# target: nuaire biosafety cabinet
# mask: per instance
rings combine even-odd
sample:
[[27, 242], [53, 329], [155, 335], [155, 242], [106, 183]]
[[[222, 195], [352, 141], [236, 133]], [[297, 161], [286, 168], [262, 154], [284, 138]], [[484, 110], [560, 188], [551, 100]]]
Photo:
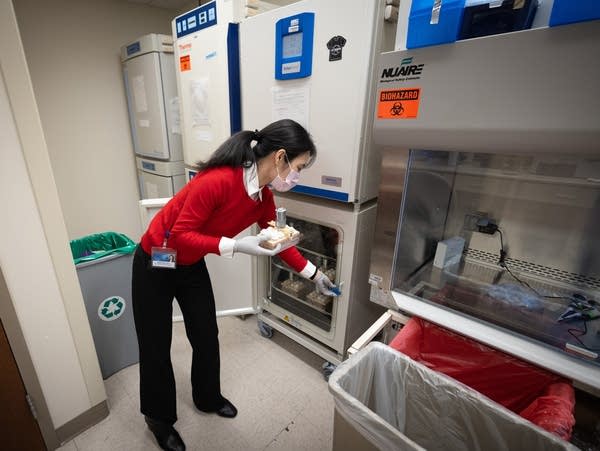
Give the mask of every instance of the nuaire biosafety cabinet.
[[[383, 153], [378, 215], [370, 269], [371, 301], [402, 312], [420, 317], [569, 378], [592, 393], [600, 394], [600, 245], [598, 230], [600, 209], [600, 65], [597, 58], [589, 58], [600, 41], [598, 21], [458, 41], [454, 44], [381, 54], [379, 65], [378, 105], [373, 136]], [[420, 70], [413, 79], [396, 73], [406, 61]], [[446, 246], [460, 238], [462, 246]]]
[[120, 48], [128, 105], [131, 130], [138, 171], [141, 198], [170, 197], [184, 185], [184, 178], [179, 105], [176, 86], [172, 39], [170, 35], [148, 34]]
[[[593, 449], [598, 443], [600, 380], [600, 126], [600, 62], [595, 58], [600, 40], [599, 21], [486, 36], [448, 44], [384, 53], [379, 57], [377, 97], [373, 136], [382, 153], [382, 170], [369, 278], [372, 302], [390, 309], [348, 350], [351, 355], [374, 339], [392, 345], [412, 341], [402, 331], [414, 331], [417, 323], [457, 340], [426, 340], [432, 335], [411, 336], [424, 352], [414, 360], [427, 361], [426, 353], [448, 364], [441, 371], [458, 380], [448, 367], [475, 368], [477, 349], [485, 348], [514, 362], [521, 369], [530, 368], [549, 373], [564, 382], [576, 400], [568, 412], [583, 435], [573, 434], [572, 442], [583, 449]], [[499, 364], [484, 366], [480, 379], [490, 386], [519, 387], [526, 396], [546, 396], [543, 385], [528, 384], [522, 374], [502, 384], [494, 377], [506, 374]], [[406, 430], [389, 428], [399, 443]], [[459, 449], [476, 442], [470, 439], [457, 448], [444, 442], [445, 449]], [[449, 390], [441, 388], [436, 399], [448, 399]], [[495, 443], [516, 435], [503, 432]], [[424, 441], [414, 439], [419, 444], [405, 449], [422, 449]], [[557, 449], [574, 449], [565, 440]], [[596, 444], [590, 448], [586, 443], [588, 437]], [[528, 449], [534, 449], [533, 440], [527, 442]], [[472, 376], [469, 385], [479, 385]], [[552, 409], [552, 418], [561, 417]]]

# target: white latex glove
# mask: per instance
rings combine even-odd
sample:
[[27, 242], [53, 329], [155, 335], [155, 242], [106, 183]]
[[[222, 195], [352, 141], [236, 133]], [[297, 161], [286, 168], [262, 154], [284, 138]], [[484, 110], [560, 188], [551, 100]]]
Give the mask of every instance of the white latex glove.
[[246, 236], [239, 239], [235, 240], [234, 249], [234, 253], [239, 252], [244, 253], [249, 255], [264, 256], [275, 256], [280, 250], [281, 246], [279, 243], [276, 248], [272, 250], [266, 249], [259, 245], [264, 239], [257, 236]]
[[330, 289], [335, 288], [335, 286], [327, 276], [322, 272], [319, 269], [313, 280], [316, 286], [316, 290], [321, 294], [328, 296], [337, 296], [339, 295]]

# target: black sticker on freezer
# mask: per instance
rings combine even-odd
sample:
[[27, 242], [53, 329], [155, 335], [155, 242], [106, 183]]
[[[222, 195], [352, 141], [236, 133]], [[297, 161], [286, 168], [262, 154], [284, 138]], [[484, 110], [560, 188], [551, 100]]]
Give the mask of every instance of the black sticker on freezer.
[[342, 50], [346, 43], [346, 39], [342, 36], [338, 35], [333, 37], [328, 41], [327, 46], [329, 50], [329, 61], [336, 61], [342, 59]]

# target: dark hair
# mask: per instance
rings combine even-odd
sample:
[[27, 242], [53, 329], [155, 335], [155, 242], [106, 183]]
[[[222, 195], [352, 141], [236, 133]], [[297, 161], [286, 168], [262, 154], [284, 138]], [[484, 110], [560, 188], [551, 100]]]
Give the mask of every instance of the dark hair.
[[[310, 166], [316, 157], [316, 148], [309, 133], [298, 123], [289, 119], [284, 119], [272, 123], [259, 131], [241, 131], [233, 135], [219, 146], [207, 161], [200, 161], [195, 164], [200, 172], [215, 167], [224, 166], [237, 167], [241, 166], [248, 167], [262, 158], [280, 149], [285, 149], [287, 157], [290, 162], [298, 156], [308, 151], [310, 155], [310, 160], [306, 166]], [[257, 142], [253, 147], [252, 141]]]

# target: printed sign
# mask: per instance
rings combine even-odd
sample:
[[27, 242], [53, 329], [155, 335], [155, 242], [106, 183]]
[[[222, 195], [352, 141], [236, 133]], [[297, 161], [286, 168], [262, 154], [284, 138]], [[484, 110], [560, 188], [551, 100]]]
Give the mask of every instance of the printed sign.
[[380, 119], [413, 119], [417, 117], [420, 100], [420, 88], [402, 88], [404, 89], [384, 90], [379, 92], [377, 116]]
[[180, 56], [180, 71], [182, 72], [191, 70], [191, 64], [190, 55], [183, 55], [185, 56]]

